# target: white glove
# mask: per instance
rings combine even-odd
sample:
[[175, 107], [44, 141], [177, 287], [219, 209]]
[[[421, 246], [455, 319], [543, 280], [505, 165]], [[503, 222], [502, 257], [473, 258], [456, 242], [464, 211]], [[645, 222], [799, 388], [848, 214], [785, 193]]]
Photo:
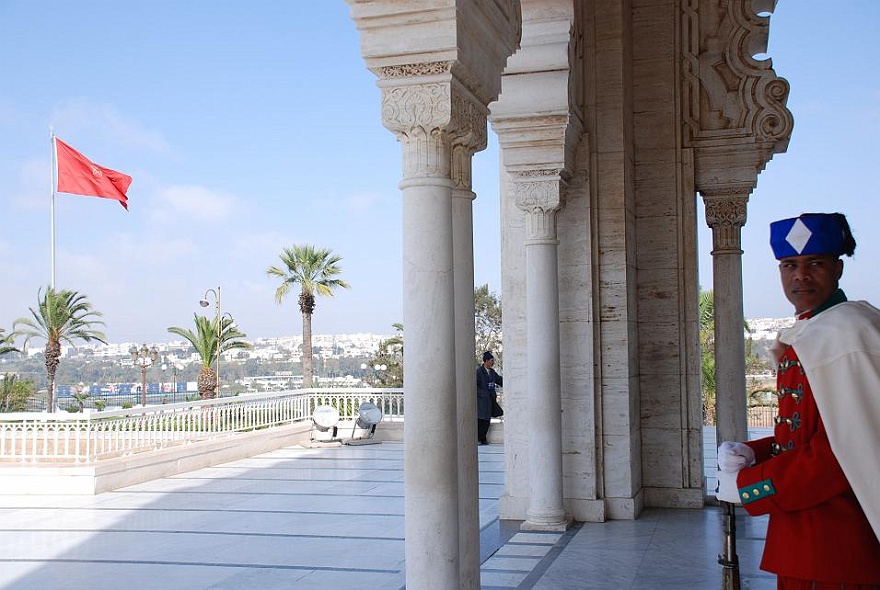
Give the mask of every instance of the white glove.
[[716, 470], [717, 486], [715, 492], [716, 498], [720, 501], [728, 502], [734, 504], [741, 504], [736, 480], [739, 471], [729, 472]]
[[729, 441], [724, 441], [718, 448], [718, 469], [723, 472], [737, 472], [746, 467], [752, 466], [755, 462], [755, 456], [754, 452], [749, 446], [742, 443]]

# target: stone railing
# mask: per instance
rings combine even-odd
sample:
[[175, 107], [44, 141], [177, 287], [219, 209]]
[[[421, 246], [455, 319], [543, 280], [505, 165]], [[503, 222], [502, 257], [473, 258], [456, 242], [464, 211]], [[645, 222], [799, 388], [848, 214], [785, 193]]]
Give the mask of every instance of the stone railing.
[[75, 413], [20, 413], [0, 414], [0, 461], [37, 462], [65, 461], [87, 462], [174, 445], [309, 420], [315, 407], [319, 405], [330, 405], [338, 408], [341, 421], [356, 419], [360, 404], [367, 402], [377, 405], [384, 412], [383, 420], [398, 421], [403, 419], [403, 389], [340, 388], [336, 389], [307, 389], [269, 393], [245, 394], [234, 397], [97, 412]]

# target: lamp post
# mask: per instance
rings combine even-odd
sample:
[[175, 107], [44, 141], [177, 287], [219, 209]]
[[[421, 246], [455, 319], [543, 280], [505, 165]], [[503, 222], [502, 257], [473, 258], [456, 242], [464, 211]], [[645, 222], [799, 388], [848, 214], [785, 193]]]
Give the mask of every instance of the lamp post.
[[169, 360], [168, 357], [163, 357], [163, 363], [161, 366], [163, 373], [168, 369], [170, 369], [172, 381], [171, 390], [172, 396], [172, 400], [176, 400], [177, 386], [177, 378], [178, 372], [182, 367], [175, 362]]
[[215, 306], [215, 317], [217, 328], [216, 338], [217, 342], [216, 379], [216, 390], [215, 397], [219, 398], [221, 394], [221, 377], [220, 373], [221, 353], [222, 322], [227, 317], [230, 321], [230, 328], [235, 328], [235, 322], [233, 316], [227, 312], [222, 314], [221, 301], [221, 291], [219, 286], [215, 289], [208, 289], [205, 293], [204, 297], [199, 301], [200, 307], [208, 307], [210, 303], [207, 298], [209, 293], [214, 294]]
[[159, 352], [155, 344], [151, 349], [144, 343], [139, 350], [135, 344], [129, 351], [134, 364], [140, 367], [142, 380], [141, 399], [141, 405], [146, 407], [147, 399], [146, 374], [147, 369], [153, 365], [159, 359]]
[[207, 298], [209, 293], [214, 294], [215, 308], [215, 318], [217, 326], [217, 333], [216, 338], [217, 342], [216, 387], [215, 397], [220, 397], [220, 343], [221, 327], [220, 323], [221, 313], [221, 291], [219, 286], [215, 289], [207, 289], [204, 296], [199, 302], [200, 307], [207, 307], [210, 303]]

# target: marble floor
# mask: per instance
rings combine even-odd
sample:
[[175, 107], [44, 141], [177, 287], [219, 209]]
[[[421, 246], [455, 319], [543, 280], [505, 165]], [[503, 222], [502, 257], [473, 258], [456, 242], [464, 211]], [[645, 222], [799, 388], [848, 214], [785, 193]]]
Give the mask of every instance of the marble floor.
[[[398, 590], [404, 587], [403, 444], [388, 443], [315, 449], [291, 447], [246, 459], [93, 496], [0, 496], [0, 589], [72, 589], [315, 589], [326, 588]], [[721, 587], [721, 569], [715, 561], [722, 542], [720, 510], [646, 510], [638, 520], [579, 524], [564, 533], [519, 533], [518, 522], [498, 521], [498, 500], [503, 490], [503, 446], [479, 446], [480, 470], [481, 578], [483, 589], [651, 589], [713, 590]], [[772, 590], [775, 579], [756, 569], [767, 523], [740, 515], [738, 540], [743, 590]]]

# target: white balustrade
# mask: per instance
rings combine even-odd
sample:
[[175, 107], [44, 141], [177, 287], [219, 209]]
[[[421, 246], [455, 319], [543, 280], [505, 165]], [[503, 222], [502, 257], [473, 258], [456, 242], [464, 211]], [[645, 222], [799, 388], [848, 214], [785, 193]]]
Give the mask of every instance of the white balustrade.
[[0, 414], [0, 461], [41, 462], [65, 461], [86, 462], [189, 442], [230, 435], [234, 433], [273, 427], [311, 419], [313, 409], [319, 405], [331, 405], [339, 410], [341, 420], [355, 420], [361, 403], [370, 402], [382, 409], [385, 420], [396, 421], [403, 419], [403, 389], [347, 388], [323, 389], [304, 389], [269, 393], [243, 394], [234, 397], [86, 413], [43, 413], [33, 412]]

